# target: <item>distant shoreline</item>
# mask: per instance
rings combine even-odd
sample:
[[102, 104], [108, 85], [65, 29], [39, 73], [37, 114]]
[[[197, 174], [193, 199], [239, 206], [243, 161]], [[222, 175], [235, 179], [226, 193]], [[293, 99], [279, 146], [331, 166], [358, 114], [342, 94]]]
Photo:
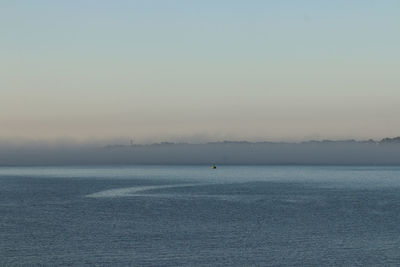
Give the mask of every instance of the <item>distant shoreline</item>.
[[354, 143], [361, 144], [381, 144], [379, 145], [388, 144], [400, 144], [400, 135], [399, 137], [389, 138], [384, 138], [378, 141], [373, 139], [363, 140], [358, 141], [354, 139], [340, 140], [331, 140], [327, 139], [321, 140], [312, 140], [296, 142], [278, 141], [258, 141], [254, 142], [250, 141], [229, 141], [231, 140], [209, 142], [201, 143], [177, 142], [162, 142], [147, 144], [136, 144], [132, 143], [128, 145], [124, 144], [112, 144], [104, 146], [106, 148], [130, 147], [141, 146], [157, 146], [180, 145], [209, 145], [232, 144], [244, 144], [242, 145], [251, 144], [255, 145], [260, 144], [273, 144], [277, 145], [292, 144], [296, 144], [300, 145], [305, 144], [356, 144]]
[[202, 144], [164, 143], [145, 145], [110, 145], [103, 147], [67, 146], [31, 147], [0, 148], [0, 166], [58, 166], [75, 165], [79, 166], [88, 165], [117, 165], [121, 166], [126, 165], [208, 165], [215, 161], [219, 165], [352, 165], [375, 166], [379, 165], [388, 166], [400, 165], [400, 137], [386, 138], [379, 141], [356, 141], [352, 140], [344, 141], [312, 141], [296, 143], [275, 142], [215, 142]]

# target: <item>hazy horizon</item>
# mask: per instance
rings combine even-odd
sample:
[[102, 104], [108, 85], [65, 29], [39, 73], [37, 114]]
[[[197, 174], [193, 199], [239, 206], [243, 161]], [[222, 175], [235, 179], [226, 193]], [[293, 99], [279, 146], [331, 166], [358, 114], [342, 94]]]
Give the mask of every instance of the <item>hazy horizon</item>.
[[136, 143], [151, 143], [165, 141], [190, 143], [227, 140], [270, 141], [301, 141], [315, 139], [378, 139], [399, 135], [400, 93], [400, 34], [400, 2], [394, 1], [224, 1], [40, 1], [4, 1], [0, 4], [1, 42], [0, 81], [0, 140], [15, 142], [23, 140], [94, 142], [105, 140], [132, 140]]
[[241, 139], [207, 138], [200, 138], [195, 139], [186, 137], [184, 138], [170, 138], [150, 139], [146, 141], [133, 139], [128, 137], [110, 138], [88, 138], [84, 139], [68, 138], [37, 139], [21, 138], [0, 138], [0, 148], [13, 147], [27, 148], [30, 147], [42, 148], [61, 147], [69, 147], [73, 148], [82, 147], [96, 147], [119, 146], [144, 145], [167, 144], [184, 144], [195, 145], [230, 142], [235, 143], [239, 143], [243, 142], [248, 143], [275, 143], [298, 144], [312, 142], [322, 142], [326, 141], [333, 142], [347, 142], [351, 141], [358, 142], [367, 142], [371, 141], [379, 143], [386, 138], [398, 138], [398, 136], [387, 136], [380, 139], [368, 138], [365, 139], [361, 138], [344, 138], [338, 139], [320, 138], [295, 140], [287, 139], [259, 139], [255, 140]]

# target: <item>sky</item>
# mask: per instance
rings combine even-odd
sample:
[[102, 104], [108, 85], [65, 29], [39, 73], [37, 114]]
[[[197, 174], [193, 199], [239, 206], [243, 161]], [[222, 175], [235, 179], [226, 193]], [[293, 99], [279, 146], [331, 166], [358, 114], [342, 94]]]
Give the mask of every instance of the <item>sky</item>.
[[136, 143], [148, 143], [161, 141], [198, 142], [229, 140], [269, 141], [299, 141], [313, 139], [375, 139], [400, 135], [400, 15], [400, 1], [323, 1], [244, 1], [227, 0], [177, 1], [168, 0], [118, 1], [87, 0], [49, 1], [22, 1], [2, 0], [0, 6], [0, 140], [127, 140], [132, 139]]

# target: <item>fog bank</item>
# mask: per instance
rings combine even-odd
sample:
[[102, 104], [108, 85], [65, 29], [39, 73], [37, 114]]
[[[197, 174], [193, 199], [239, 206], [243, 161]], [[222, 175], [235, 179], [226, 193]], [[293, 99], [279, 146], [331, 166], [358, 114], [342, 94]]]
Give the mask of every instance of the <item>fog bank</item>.
[[184, 164], [191, 165], [216, 163], [220, 165], [272, 165], [276, 164], [335, 165], [350, 165], [354, 164], [365, 165], [400, 165], [400, 138], [387, 138], [377, 142], [372, 140], [366, 141], [311, 141], [299, 143], [249, 142], [219, 142], [200, 144], [186, 144], [164, 143], [145, 145], [131, 145], [127, 146], [119, 145], [102, 146], [84, 145], [61, 145], [1, 146], [0, 151], [0, 166], [49, 165], [114, 165], [137, 164]]

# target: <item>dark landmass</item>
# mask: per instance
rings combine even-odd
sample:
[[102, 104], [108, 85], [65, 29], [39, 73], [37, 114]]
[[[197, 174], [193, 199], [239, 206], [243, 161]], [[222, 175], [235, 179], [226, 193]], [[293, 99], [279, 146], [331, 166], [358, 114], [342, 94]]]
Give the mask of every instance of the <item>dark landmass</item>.
[[115, 165], [148, 164], [161, 165], [165, 164], [190, 165], [209, 164], [213, 161], [220, 165], [287, 165], [291, 164], [308, 165], [400, 165], [400, 137], [385, 138], [380, 141], [369, 140], [363, 141], [348, 140], [342, 141], [325, 140], [321, 141], [310, 141], [297, 143], [277, 142], [249, 142], [245, 141], [233, 142], [229, 141], [200, 144], [173, 143], [165, 142], [148, 145], [110, 145], [103, 147], [73, 146], [42, 146], [0, 147], [0, 166], [46, 165]]

